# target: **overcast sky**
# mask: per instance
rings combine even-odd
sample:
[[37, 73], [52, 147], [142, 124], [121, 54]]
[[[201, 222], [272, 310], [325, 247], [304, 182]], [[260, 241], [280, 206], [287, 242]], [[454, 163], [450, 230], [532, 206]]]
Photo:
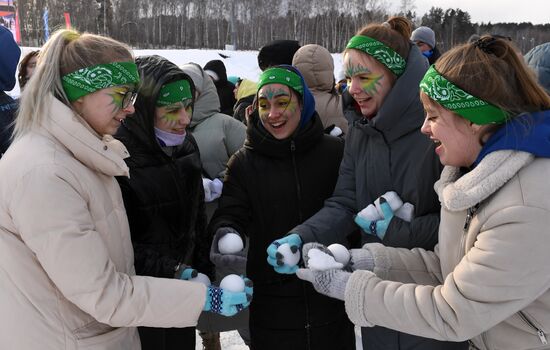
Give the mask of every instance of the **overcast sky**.
[[[489, 22], [493, 23], [500, 22], [531, 22], [534, 24], [539, 24], [550, 23], [550, 0], [491, 0], [425, 0], [415, 0], [416, 12], [419, 17], [428, 12], [431, 7], [440, 7], [445, 10], [449, 8], [458, 8], [470, 14], [473, 23]], [[389, 0], [398, 8], [401, 0]]]

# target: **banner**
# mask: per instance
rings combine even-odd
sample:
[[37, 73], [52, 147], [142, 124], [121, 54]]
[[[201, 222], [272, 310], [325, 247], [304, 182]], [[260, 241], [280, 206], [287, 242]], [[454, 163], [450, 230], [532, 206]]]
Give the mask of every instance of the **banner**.
[[10, 30], [16, 39], [16, 24], [15, 7], [12, 0], [4, 1], [6, 0], [0, 0], [0, 25], [4, 26]]
[[49, 16], [47, 7], [46, 9], [45, 7], [43, 16], [44, 28], [44, 39], [46, 42], [49, 38], [49, 26], [48, 22]]

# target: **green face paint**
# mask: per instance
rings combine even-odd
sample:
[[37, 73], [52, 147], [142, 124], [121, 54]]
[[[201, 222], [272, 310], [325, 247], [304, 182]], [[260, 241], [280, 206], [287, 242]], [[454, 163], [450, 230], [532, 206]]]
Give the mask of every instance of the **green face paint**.
[[368, 68], [361, 65], [362, 64], [354, 65], [351, 63], [351, 59], [349, 59], [345, 73], [346, 77], [350, 78], [356, 75], [361, 74], [371, 74], [372, 72]]
[[290, 96], [288, 91], [285, 90], [281, 88], [275, 89], [268, 86], [264, 88], [263, 87], [259, 95], [259, 98], [265, 98], [269, 100], [271, 100], [279, 96]]
[[162, 107], [165, 113], [160, 116], [161, 122], [167, 126], [167, 127], [172, 128], [176, 126], [179, 121], [180, 117], [179, 113], [181, 109], [185, 110], [190, 120], [191, 119], [192, 113], [192, 99], [186, 99], [185, 101], [179, 102], [163, 107]]
[[353, 65], [349, 59], [346, 71], [346, 75], [348, 78], [348, 83], [351, 87], [351, 77], [359, 75], [361, 89], [368, 95], [372, 97], [379, 92], [377, 88], [381, 86], [381, 81], [385, 75], [379, 74], [374, 73], [366, 67], [362, 66], [361, 64]]
[[111, 106], [112, 104], [113, 108], [112, 113], [115, 113], [124, 108], [123, 107], [124, 98], [126, 94], [130, 89], [126, 87], [122, 86], [121, 87], [117, 87], [113, 88], [113, 92], [108, 94], [112, 99]]

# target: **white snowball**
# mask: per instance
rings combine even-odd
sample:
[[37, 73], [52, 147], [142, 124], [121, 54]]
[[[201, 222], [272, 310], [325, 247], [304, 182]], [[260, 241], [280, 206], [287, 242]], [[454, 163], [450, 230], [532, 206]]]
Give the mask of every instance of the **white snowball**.
[[241, 238], [238, 234], [234, 233], [226, 233], [218, 242], [218, 249], [221, 254], [234, 254], [242, 250], [244, 246], [243, 242]]
[[291, 251], [290, 246], [288, 243], [283, 243], [285, 244], [280, 245], [277, 251], [283, 255], [283, 262], [287, 265], [292, 266], [297, 265], [300, 259], [300, 253], [298, 249], [295, 254]]
[[379, 214], [376, 208], [373, 204], [369, 204], [369, 205], [359, 212], [357, 215], [365, 219], [370, 221], [379, 220], [383, 219]]
[[336, 137], [340, 136], [343, 132], [339, 127], [335, 126], [330, 132], [330, 135]]
[[[387, 192], [383, 195], [381, 197], [384, 197], [390, 206], [393, 212], [397, 211], [403, 204], [403, 202], [396, 192], [392, 191], [388, 191], [390, 192]], [[379, 215], [383, 217], [383, 215], [380, 204], [380, 196], [379, 198], [375, 200], [374, 204], [379, 214]]]
[[320, 249], [313, 248], [308, 251], [308, 255], [309, 259], [308, 262], [308, 267], [312, 270], [323, 271], [331, 269], [339, 269], [343, 268], [343, 264], [335, 261], [334, 257], [319, 250]]
[[235, 274], [230, 274], [223, 278], [221, 282], [220, 283], [219, 287], [225, 290], [227, 290], [231, 292], [243, 292], [245, 287], [245, 283], [243, 279], [239, 276]]
[[344, 266], [347, 265], [350, 259], [350, 254], [348, 249], [344, 246], [340, 244], [332, 244], [327, 247], [331, 252], [333, 254], [336, 261], [344, 265]]
[[202, 283], [207, 286], [207, 287], [211, 285], [211, 282], [208, 276], [202, 273], [198, 273], [196, 277], [189, 279], [189, 281], [194, 282]]

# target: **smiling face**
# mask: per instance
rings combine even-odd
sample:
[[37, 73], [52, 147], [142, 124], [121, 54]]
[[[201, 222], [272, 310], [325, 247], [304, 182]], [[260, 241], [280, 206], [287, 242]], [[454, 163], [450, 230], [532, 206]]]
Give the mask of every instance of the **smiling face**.
[[442, 164], [457, 167], [469, 167], [473, 164], [480, 152], [482, 147], [479, 136], [483, 127], [471, 123], [467, 120], [433, 102], [423, 93], [421, 93], [422, 99], [426, 113], [425, 119], [420, 132], [422, 132], [435, 142], [436, 146], [435, 152], [439, 157]]
[[133, 103], [129, 103], [127, 107], [123, 109], [123, 100], [127, 93], [136, 89], [132, 86], [121, 85], [99, 90], [84, 96], [71, 103], [80, 116], [100, 135], [111, 135], [115, 134], [122, 121], [130, 114], [134, 113]]
[[191, 121], [192, 115], [192, 99], [186, 99], [184, 101], [161, 107], [156, 107], [155, 112], [155, 117], [154, 126], [163, 131], [174, 134], [183, 135], [186, 133], [186, 129]]
[[359, 105], [362, 114], [367, 117], [374, 117], [382, 105], [385, 98], [391, 89], [396, 79], [395, 75], [391, 72], [375, 59], [371, 56], [353, 49], [350, 49], [344, 55], [344, 70], [347, 80], [348, 91]]
[[258, 110], [261, 121], [266, 130], [277, 139], [281, 140], [290, 137], [295, 131], [300, 123], [301, 109], [298, 94], [288, 87], [281, 84], [276, 83], [263, 86], [258, 93]]

